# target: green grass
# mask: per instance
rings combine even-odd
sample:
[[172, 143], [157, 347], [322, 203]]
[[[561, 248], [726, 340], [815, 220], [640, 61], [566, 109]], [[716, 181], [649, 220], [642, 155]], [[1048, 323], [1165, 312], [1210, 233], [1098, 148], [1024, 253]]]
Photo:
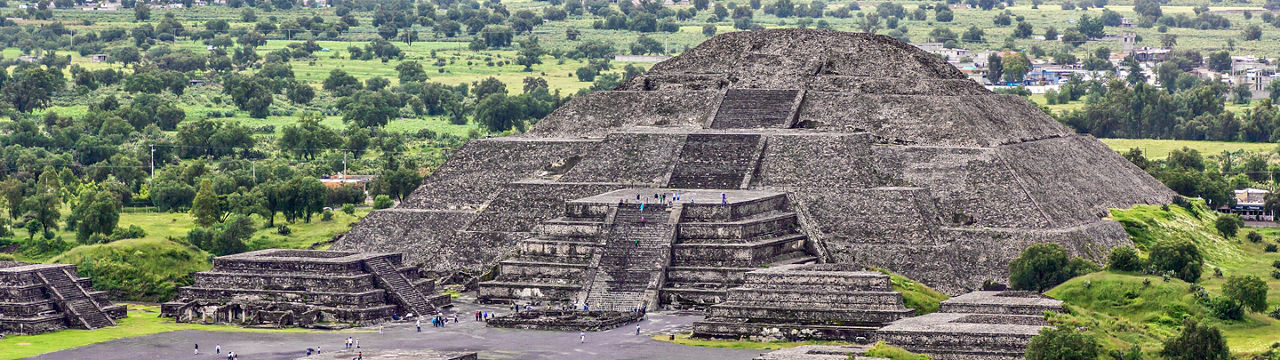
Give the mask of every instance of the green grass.
[[892, 360], [931, 360], [932, 358], [926, 355], [921, 355], [910, 352], [904, 349], [889, 345], [882, 341], [875, 343], [871, 349], [869, 349], [865, 355], [868, 357], [873, 357], [884, 358]]
[[946, 300], [949, 296], [904, 276], [890, 272], [884, 269], [874, 268], [872, 270], [890, 275], [891, 284], [894, 291], [901, 293], [906, 307], [916, 310], [916, 315], [922, 315], [932, 313], [938, 311], [941, 301]]
[[[1111, 210], [1111, 217], [1122, 224], [1140, 251], [1161, 239], [1182, 238], [1195, 243], [1203, 254], [1206, 265], [1199, 284], [1215, 296], [1220, 296], [1226, 278], [1233, 275], [1254, 275], [1264, 280], [1272, 290], [1268, 294], [1268, 301], [1273, 307], [1280, 304], [1280, 281], [1270, 276], [1272, 262], [1280, 259], [1280, 254], [1263, 252], [1264, 245], [1280, 238], [1280, 228], [1243, 228], [1235, 237], [1225, 238], [1215, 230], [1213, 224], [1218, 215], [1204, 206], [1202, 201], [1192, 200], [1195, 205], [1191, 210], [1171, 204], [1167, 211], [1156, 205], [1141, 205], [1125, 210]], [[1160, 285], [1150, 289], [1134, 287], [1142, 282], [1143, 277], [1115, 274], [1095, 274], [1073, 280], [1049, 293], [1071, 304], [1106, 315], [1082, 313], [1079, 318], [1114, 327], [1115, 334], [1107, 334], [1113, 343], [1137, 343], [1146, 348], [1152, 347], [1151, 339], [1162, 339], [1171, 335], [1185, 316], [1205, 316], [1206, 310], [1190, 300], [1189, 284], [1175, 280], [1165, 284], [1159, 277], [1146, 277]], [[1280, 341], [1280, 321], [1261, 314], [1249, 314], [1245, 321], [1230, 322], [1208, 320], [1223, 330], [1233, 351], [1240, 353], [1262, 353], [1273, 343]], [[1244, 237], [1250, 231], [1256, 231], [1264, 236], [1264, 242], [1252, 243]], [[1093, 289], [1081, 289], [1084, 279], [1092, 282]], [[1128, 293], [1137, 294], [1134, 298], [1119, 299], [1115, 297]], [[1222, 277], [1214, 275], [1214, 268], [1222, 270]], [[1107, 325], [1112, 320], [1116, 325]]]
[[53, 259], [52, 262], [76, 264], [80, 274], [93, 279], [95, 289], [109, 292], [113, 298], [148, 301], [164, 301], [172, 297], [177, 288], [191, 283], [191, 273], [207, 270], [211, 267], [209, 254], [193, 247], [164, 239], [128, 239], [105, 244], [79, 246]]
[[117, 326], [93, 330], [72, 329], [30, 336], [8, 336], [0, 340], [0, 360], [17, 359], [60, 351], [91, 344], [120, 339], [188, 329], [201, 330], [246, 332], [253, 333], [284, 332], [322, 332], [324, 331], [301, 329], [253, 329], [222, 325], [206, 325], [175, 322], [171, 319], [159, 317], [159, 307], [154, 305], [126, 304], [128, 308], [128, 317], [117, 321]]
[[1112, 149], [1118, 152], [1126, 152], [1133, 148], [1140, 148], [1148, 159], [1158, 160], [1166, 158], [1170, 152], [1185, 147], [1197, 150], [1203, 155], [1212, 155], [1227, 151], [1243, 150], [1247, 152], [1256, 152], [1263, 153], [1275, 150], [1278, 146], [1273, 143], [1256, 143], [1209, 141], [1138, 139], [1115, 139], [1108, 138], [1099, 140]]

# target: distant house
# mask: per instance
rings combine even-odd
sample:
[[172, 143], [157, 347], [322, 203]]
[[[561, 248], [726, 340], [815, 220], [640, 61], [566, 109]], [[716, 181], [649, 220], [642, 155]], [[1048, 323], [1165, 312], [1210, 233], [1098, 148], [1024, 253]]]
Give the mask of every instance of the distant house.
[[195, 86], [204, 85], [207, 83], [203, 80], [197, 79], [193, 79], [189, 80], [189, 86]]
[[343, 186], [358, 186], [367, 192], [368, 183], [376, 177], [376, 175], [360, 175], [338, 174], [320, 179], [320, 182], [328, 188], [337, 188]]
[[1025, 78], [1025, 82], [1031, 85], [1059, 85], [1065, 83], [1073, 75], [1078, 75], [1083, 79], [1091, 77], [1088, 71], [1076, 67], [1066, 66], [1034, 66], [1027, 74]]
[[43, 59], [39, 56], [35, 56], [23, 55], [16, 58], [20, 61], [28, 62], [32, 63], [39, 62]]
[[90, 55], [90, 60], [95, 63], [100, 62], [104, 62], [109, 58], [109, 54], [94, 54]]
[[1165, 48], [1155, 48], [1144, 47], [1140, 48], [1135, 48], [1131, 54], [1138, 62], [1158, 62], [1167, 60], [1171, 52], [1171, 49]]
[[1239, 215], [1245, 220], [1260, 221], [1273, 221], [1274, 215], [1266, 211], [1264, 206], [1265, 202], [1265, 197], [1269, 194], [1268, 190], [1249, 188], [1235, 190], [1235, 204], [1230, 206], [1224, 206], [1218, 210]]

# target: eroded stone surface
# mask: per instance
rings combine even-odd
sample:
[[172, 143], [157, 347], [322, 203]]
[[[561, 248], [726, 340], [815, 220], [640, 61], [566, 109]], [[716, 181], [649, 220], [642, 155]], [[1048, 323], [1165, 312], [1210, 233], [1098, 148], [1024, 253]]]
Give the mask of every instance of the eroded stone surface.
[[79, 276], [75, 265], [65, 264], [52, 264], [0, 261], [0, 334], [30, 335], [69, 328], [96, 329], [115, 325], [115, 320], [126, 317], [126, 307], [112, 304], [108, 299], [107, 293], [93, 290], [90, 279]]

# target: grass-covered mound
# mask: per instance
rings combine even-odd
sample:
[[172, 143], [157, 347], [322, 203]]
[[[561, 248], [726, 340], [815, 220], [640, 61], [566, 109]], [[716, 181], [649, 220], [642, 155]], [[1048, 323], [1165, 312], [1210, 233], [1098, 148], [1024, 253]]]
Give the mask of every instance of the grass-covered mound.
[[60, 263], [77, 264], [80, 275], [92, 278], [95, 289], [109, 292], [112, 298], [129, 300], [155, 302], [170, 300], [177, 288], [191, 284], [191, 273], [207, 270], [211, 267], [209, 254], [193, 247], [168, 240], [149, 238], [122, 240], [105, 244], [79, 246], [51, 260]]
[[883, 340], [875, 344], [865, 355], [868, 357], [883, 358], [894, 360], [932, 360], [932, 358], [926, 355], [922, 355], [913, 353], [904, 349], [886, 344]]
[[941, 301], [946, 300], [949, 296], [911, 279], [884, 269], [876, 268], [872, 268], [871, 270], [890, 275], [891, 284], [894, 291], [901, 293], [906, 307], [916, 310], [916, 316], [932, 313], [938, 311]]

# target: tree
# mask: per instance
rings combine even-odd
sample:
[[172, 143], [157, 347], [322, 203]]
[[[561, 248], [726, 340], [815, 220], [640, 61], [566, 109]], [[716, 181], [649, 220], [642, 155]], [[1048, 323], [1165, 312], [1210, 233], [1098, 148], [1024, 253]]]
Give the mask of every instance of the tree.
[[508, 92], [505, 83], [493, 77], [490, 77], [478, 82], [473, 83], [472, 94], [477, 100], [481, 100], [487, 97], [491, 94], [507, 94]]
[[1224, 50], [1225, 51], [1212, 52], [1207, 60], [1206, 65], [1210, 70], [1218, 72], [1226, 72], [1231, 70], [1232, 60], [1229, 52]]
[[87, 243], [94, 234], [109, 235], [115, 230], [119, 220], [119, 209], [121, 204], [119, 197], [109, 191], [100, 191], [95, 188], [87, 188], [82, 190], [68, 220], [69, 226], [74, 222], [77, 240], [82, 243]]
[[1058, 33], [1056, 28], [1052, 26], [1050, 26], [1045, 29], [1045, 40], [1050, 41], [1057, 40], [1058, 36]]
[[1024, 21], [1020, 21], [1016, 26], [1012, 35], [1016, 38], [1029, 38], [1033, 33], [1033, 26], [1029, 23]]
[[219, 223], [212, 227], [199, 227], [192, 230], [187, 234], [188, 242], [199, 248], [207, 251], [216, 256], [224, 256], [243, 252], [249, 250], [244, 241], [249, 240], [255, 230], [253, 222], [247, 215], [235, 214], [223, 222]]
[[1245, 308], [1254, 312], [1262, 312], [1267, 310], [1267, 297], [1268, 287], [1266, 283], [1258, 277], [1253, 275], [1244, 276], [1238, 275], [1234, 275], [1229, 277], [1226, 283], [1223, 287], [1223, 292], [1225, 296], [1240, 303]]
[[64, 87], [64, 81], [60, 70], [52, 68], [47, 70], [39, 67], [28, 67], [21, 70], [15, 69], [12, 79], [5, 81], [0, 89], [0, 98], [12, 104], [15, 111], [26, 113], [48, 106], [53, 93], [60, 90]]
[[394, 204], [390, 197], [386, 195], [379, 195], [375, 197], [373, 204], [373, 208], [376, 210], [386, 209], [391, 207]]
[[1040, 330], [1039, 334], [1031, 339], [1027, 345], [1026, 360], [1093, 360], [1098, 359], [1101, 347], [1095, 338], [1077, 330], [1073, 326], [1061, 325], [1057, 327], [1045, 327]]
[[251, 116], [255, 118], [265, 118], [270, 114], [269, 109], [274, 99], [271, 80], [263, 77], [234, 74], [228, 76], [224, 79], [223, 92], [231, 96], [233, 101], [240, 110], [249, 111]]
[[1149, 259], [1151, 264], [1156, 270], [1173, 272], [1177, 278], [1190, 282], [1195, 282], [1200, 278], [1203, 265], [1203, 258], [1196, 245], [1185, 239], [1164, 239], [1152, 246], [1149, 252]]
[[984, 31], [976, 26], [971, 26], [962, 36], [962, 40], [968, 42], [974, 42], [976, 43], [983, 42]]
[[1143, 267], [1142, 259], [1138, 255], [1136, 251], [1132, 247], [1126, 246], [1121, 246], [1112, 249], [1107, 261], [1107, 268], [1114, 271], [1134, 272], [1141, 271]]
[[1232, 214], [1221, 214], [1215, 221], [1215, 229], [1226, 238], [1233, 238], [1237, 233], [1239, 228], [1242, 224], [1243, 220], [1238, 215]]
[[1021, 83], [1026, 75], [1030, 70], [1030, 62], [1026, 55], [1019, 52], [1004, 58], [1002, 66], [1004, 71], [1002, 71], [1005, 81], [1008, 83]]
[[1076, 276], [1082, 275], [1096, 270], [1096, 266], [1081, 258], [1070, 258], [1064, 249], [1056, 243], [1037, 243], [1024, 250], [1021, 255], [1010, 263], [1010, 286], [1015, 289], [1022, 290], [1031, 290], [1042, 292], [1058, 285]]
[[287, 97], [292, 103], [302, 105], [310, 103], [315, 95], [314, 89], [308, 84], [304, 82], [296, 82], [288, 88]]
[[1228, 360], [1232, 358], [1225, 339], [1217, 328], [1206, 325], [1200, 325], [1194, 317], [1188, 317], [1184, 321], [1182, 330], [1178, 336], [1165, 341], [1164, 348], [1160, 351], [1160, 355], [1167, 359], [1174, 360]]
[[475, 107], [475, 115], [474, 120], [491, 132], [500, 132], [512, 129], [523, 125], [524, 112], [520, 104], [501, 93], [496, 93], [487, 96], [478, 102]]
[[363, 88], [359, 80], [344, 71], [337, 69], [333, 69], [323, 84], [323, 89], [330, 92], [332, 95], [340, 97], [348, 96]]
[[419, 81], [426, 81], [428, 78], [427, 74], [422, 65], [416, 61], [411, 60], [402, 62], [395, 67], [400, 83], [402, 84]]
[[524, 71], [528, 72], [533, 70], [531, 66], [542, 63], [541, 58], [545, 53], [545, 51], [539, 44], [537, 36], [531, 36], [521, 43], [521, 49], [518, 55], [517, 64], [525, 66]]
[[191, 213], [195, 220], [196, 224], [206, 227], [210, 226], [217, 222], [221, 217], [222, 212], [218, 197], [213, 188], [212, 184], [208, 178], [201, 180], [200, 185], [192, 204]]
[[1261, 27], [1255, 24], [1249, 24], [1242, 32], [1242, 36], [1245, 41], [1251, 41], [1260, 40], [1262, 33]]
[[386, 90], [376, 91], [362, 90], [342, 99], [338, 103], [338, 107], [343, 110], [343, 120], [358, 126], [367, 128], [380, 127], [387, 124], [390, 120], [399, 116], [399, 110], [404, 104], [399, 96]]
[[342, 145], [342, 140], [337, 132], [320, 123], [324, 116], [316, 113], [307, 112], [300, 115], [296, 123], [284, 127], [278, 142], [278, 146], [282, 151], [287, 151], [302, 159], [315, 160], [317, 155], [328, 149]]
[[987, 75], [988, 80], [997, 84], [1002, 80], [1003, 68], [1003, 60], [998, 52], [992, 52], [987, 59], [987, 66], [988, 70]]
[[26, 217], [38, 222], [44, 226], [44, 230], [48, 232], [50, 228], [56, 228], [58, 220], [62, 217], [59, 211], [60, 203], [58, 195], [53, 193], [39, 193], [29, 197], [21, 201], [21, 207]]

